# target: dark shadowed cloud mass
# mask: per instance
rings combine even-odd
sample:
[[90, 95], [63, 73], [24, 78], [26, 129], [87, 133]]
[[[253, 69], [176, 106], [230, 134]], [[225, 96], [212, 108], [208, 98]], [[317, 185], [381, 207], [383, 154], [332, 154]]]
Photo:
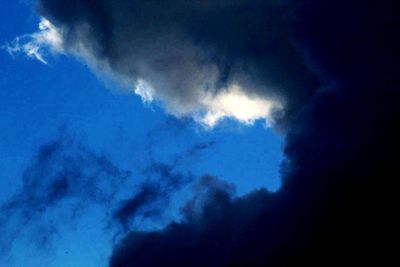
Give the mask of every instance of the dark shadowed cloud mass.
[[[111, 266], [312, 266], [362, 265], [367, 264], [386, 265], [395, 254], [387, 239], [394, 234], [394, 196], [392, 190], [395, 168], [397, 140], [398, 136], [393, 124], [397, 117], [396, 102], [398, 98], [398, 53], [395, 28], [399, 21], [391, 2], [331, 1], [307, 1], [290, 4], [289, 24], [298, 49], [311, 72], [318, 74], [322, 85], [318, 92], [306, 101], [291, 123], [287, 132], [285, 149], [286, 159], [282, 166], [283, 188], [274, 195], [262, 190], [237, 199], [219, 187], [209, 190], [207, 199], [198, 212], [193, 215], [193, 205], [184, 211], [186, 218], [182, 223], [172, 224], [163, 230], [148, 233], [132, 232], [116, 249], [110, 262]], [[276, 61], [283, 68], [290, 67], [287, 61]], [[251, 13], [254, 17], [252, 21], [263, 20], [263, 16]], [[296, 90], [308, 92], [310, 88], [297, 86]], [[239, 32], [238, 38], [242, 41], [248, 40]], [[218, 37], [225, 38], [223, 33]], [[285, 50], [284, 55], [290, 57]]]
[[[182, 1], [40, 0], [39, 11], [58, 31], [64, 51], [85, 59], [95, 68], [128, 83], [136, 83], [136, 92], [148, 101], [155, 99], [165, 105], [168, 111], [178, 116], [199, 112], [200, 120], [209, 124], [227, 114], [245, 122], [271, 116], [286, 134], [285, 159], [281, 168], [283, 185], [280, 191], [274, 194], [261, 189], [241, 197], [235, 197], [234, 186], [211, 176], [204, 176], [193, 189], [193, 197], [182, 210], [183, 219], [157, 231], [132, 231], [115, 247], [109, 266], [200, 266], [359, 266], [369, 264], [385, 267], [394, 256], [395, 202], [394, 181], [398, 176], [398, 134], [399, 64], [398, 35], [399, 15], [392, 1], [325, 0], [291, 1], [278, 0], [260, 1]], [[170, 184], [166, 181], [159, 189], [144, 183], [136, 195], [122, 204], [115, 216], [124, 223], [136, 213], [142, 203], [155, 203], [158, 194], [168, 191]], [[231, 95], [258, 101], [249, 103], [251, 107], [265, 106], [269, 102], [282, 104], [283, 112], [274, 104], [271, 113], [251, 109], [249, 116], [233, 113], [224, 103]], [[46, 186], [45, 201], [55, 201], [61, 198], [69, 188], [66, 181], [60, 179]], [[156, 165], [152, 171], [174, 179], [174, 165]]]

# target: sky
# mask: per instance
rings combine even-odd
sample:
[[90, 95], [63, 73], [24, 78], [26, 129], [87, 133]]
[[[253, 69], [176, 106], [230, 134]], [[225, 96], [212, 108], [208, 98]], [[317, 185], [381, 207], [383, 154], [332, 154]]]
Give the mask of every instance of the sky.
[[218, 267], [251, 266], [293, 266], [386, 265], [395, 254], [386, 239], [394, 236], [395, 187], [398, 135], [396, 128], [399, 76], [397, 28], [399, 20], [393, 1], [313, 0], [303, 1], [281, 0], [197, 1], [49, 0], [6, 0], [0, 8], [0, 266], [141, 266], [203, 266]]
[[[125, 87], [102, 76], [74, 57], [63, 55], [48, 55], [48, 64], [21, 54], [11, 56], [4, 47], [0, 52], [1, 67], [0, 84], [0, 166], [0, 201], [5, 206], [26, 194], [25, 190], [36, 190], [27, 186], [24, 177], [35, 162], [43, 146], [67, 137], [71, 142], [78, 143], [100, 157], [104, 157], [120, 169], [131, 173], [128, 178], [129, 188], [121, 184], [117, 190], [122, 194], [114, 199], [113, 209], [117, 209], [120, 202], [136, 192], [140, 184], [150, 179], [161, 179], [141, 173], [154, 164], [176, 164], [177, 171], [190, 172], [194, 180], [206, 174], [212, 174], [235, 184], [238, 196], [264, 186], [274, 192], [280, 187], [279, 166], [282, 156], [281, 148], [283, 137], [260, 120], [249, 126], [229, 119], [211, 129], [189, 118], [179, 119], [167, 113], [157, 104], [145, 103], [134, 92], [134, 86]], [[110, 218], [98, 215], [109, 213], [107, 204], [88, 203], [87, 211], [73, 219], [68, 218], [73, 208], [64, 215], [57, 215], [64, 209], [68, 209], [68, 205], [61, 203], [50, 211], [40, 211], [23, 219], [16, 209], [1, 212], [8, 218], [2, 218], [2, 241], [1, 266], [106, 266], [116, 233], [121, 230], [119, 225]], [[4, 46], [13, 41], [18, 36], [37, 31], [40, 18], [30, 3], [19, 1], [7, 1], [1, 8], [1, 26], [0, 43]], [[183, 202], [191, 193], [189, 182], [182, 191], [174, 195], [162, 218], [155, 218], [142, 222], [138, 221], [128, 229], [156, 229], [172, 219], [179, 220], [179, 209]], [[41, 231], [51, 231], [53, 220], [65, 222], [52, 230], [57, 234], [49, 234], [48, 241], [38, 240]], [[91, 253], [85, 254], [73, 245], [77, 243], [84, 244]], [[189, 150], [197, 146], [206, 146], [191, 155]], [[26, 210], [30, 204], [20, 203], [18, 209]], [[32, 179], [53, 179], [38, 176]], [[46, 194], [38, 190], [37, 194]]]

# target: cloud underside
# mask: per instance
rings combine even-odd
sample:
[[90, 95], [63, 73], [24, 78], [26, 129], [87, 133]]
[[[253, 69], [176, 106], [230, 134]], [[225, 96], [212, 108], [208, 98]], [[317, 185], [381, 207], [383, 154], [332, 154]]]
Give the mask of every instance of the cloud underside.
[[[70, 54], [83, 60], [97, 72], [110, 77], [136, 92], [146, 102], [156, 102], [164, 106], [167, 112], [178, 117], [191, 117], [208, 127], [212, 127], [225, 118], [230, 118], [249, 125], [258, 120], [263, 120], [269, 125], [286, 120], [317, 87], [318, 82], [314, 76], [306, 67], [286, 27], [281, 4], [275, 1], [255, 1], [254, 5], [248, 5], [245, 1], [223, 5], [213, 4], [202, 4], [195, 1], [174, 1], [170, 3], [118, 1], [78, 1], [73, 5], [67, 7], [59, 1], [41, 1], [39, 7], [42, 16], [39, 31], [9, 45], [8, 51], [12, 53], [22, 52], [45, 63], [45, 57], [49, 52]], [[253, 11], [263, 21], [253, 21]], [[215, 21], [221, 21], [215, 29], [210, 31], [209, 27], [214, 27]], [[248, 12], [240, 12], [244, 8], [248, 8]]]
[[[167, 112], [179, 118], [186, 117], [191, 117], [200, 124], [212, 128], [224, 119], [233, 119], [245, 125], [251, 125], [258, 120], [263, 120], [267, 127], [275, 122], [271, 113], [283, 110], [283, 101], [255, 94], [249, 94], [239, 81], [233, 81], [222, 86], [217, 86], [219, 73], [216, 66], [210, 62], [203, 66], [196, 55], [187, 55], [170, 47], [163, 48], [165, 52], [157, 56], [153, 55], [149, 58], [143, 58], [139, 59], [144, 66], [134, 66], [140, 70], [137, 74], [129, 73], [112, 67], [107, 60], [99, 59], [90, 48], [80, 41], [72, 47], [66, 47], [65, 34], [48, 20], [42, 17], [39, 26], [39, 32], [18, 37], [11, 43], [6, 46], [6, 50], [12, 55], [22, 54], [48, 65], [46, 57], [52, 54], [70, 54], [79, 58], [91, 66], [97, 74], [112, 77], [124, 87], [135, 92], [147, 104], [154, 102], [161, 104]], [[167, 71], [174, 73], [155, 72], [158, 66], [150, 66], [158, 61], [162, 62], [163, 68], [172, 68]], [[86, 24], [81, 31], [84, 32], [92, 30]], [[203, 53], [199, 48], [193, 48], [194, 53]], [[135, 52], [130, 50], [126, 56], [131, 57], [130, 53]], [[148, 48], [157, 51], [159, 47], [152, 48]], [[187, 70], [185, 64], [193, 70]], [[174, 62], [178, 58], [180, 62]]]
[[[255, 94], [248, 94], [239, 81], [233, 81], [223, 86], [217, 86], [219, 73], [216, 66], [211, 63], [206, 63], [209, 65], [199, 67], [201, 64], [195, 56], [182, 54], [178, 51], [170, 51], [177, 55], [170, 55], [169, 50], [155, 58], [142, 58], [143, 64], [150, 65], [156, 61], [164, 61], [165, 68], [172, 64], [175, 73], [169, 74], [161, 72], [151, 74], [157, 66], [136, 66], [141, 70], [136, 75], [112, 68], [107, 61], [99, 60], [85, 44], [79, 43], [73, 49], [64, 47], [66, 36], [46, 18], [41, 18], [38, 32], [18, 37], [11, 43], [7, 45], [6, 49], [11, 55], [22, 54], [48, 65], [46, 58], [49, 54], [69, 53], [87, 62], [100, 75], [110, 76], [123, 86], [133, 91], [142, 98], [143, 102], [147, 104], [157, 102], [164, 106], [167, 112], [177, 117], [191, 117], [203, 125], [211, 128], [224, 119], [233, 119], [246, 125], [251, 125], [258, 120], [263, 120], [268, 127], [274, 122], [272, 113], [284, 110], [282, 100], [275, 99]], [[183, 64], [187, 64], [193, 69], [190, 73], [180, 62], [174, 67], [174, 57], [184, 57], [179, 60], [191, 61]], [[161, 76], [159, 81], [154, 81], [152, 75]], [[175, 87], [183, 92], [176, 94]], [[201, 71], [195, 70], [196, 67]], [[160, 48], [152, 48], [156, 50]]]

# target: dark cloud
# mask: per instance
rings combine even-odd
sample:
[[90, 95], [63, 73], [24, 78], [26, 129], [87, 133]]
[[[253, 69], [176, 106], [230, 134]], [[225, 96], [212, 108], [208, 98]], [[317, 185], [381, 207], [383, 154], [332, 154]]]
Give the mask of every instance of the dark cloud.
[[[5, 251], [9, 246], [11, 241], [18, 237], [25, 228], [32, 228], [32, 243], [41, 248], [45, 248], [50, 245], [51, 238], [56, 233], [60, 225], [70, 222], [92, 205], [97, 204], [109, 206], [116, 201], [116, 195], [129, 176], [130, 172], [122, 171], [105, 156], [92, 151], [75, 140], [62, 135], [54, 141], [42, 145], [30, 165], [24, 172], [22, 178], [22, 185], [12, 198], [1, 205], [0, 228], [2, 232], [1, 246]], [[60, 214], [54, 216], [56, 210], [62, 210], [60, 219]]]
[[[132, 221], [144, 218], [154, 222], [165, 215], [168, 205], [172, 202], [175, 195], [181, 188], [191, 183], [196, 177], [189, 171], [185, 171], [186, 165], [197, 158], [201, 152], [214, 146], [214, 141], [195, 143], [178, 152], [163, 162], [154, 157], [152, 151], [158, 149], [160, 145], [157, 140], [168, 134], [174, 135], [182, 130], [185, 126], [175, 119], [168, 119], [147, 134], [145, 149], [141, 156], [145, 158], [148, 152], [150, 158], [145, 166], [134, 166], [140, 171], [134, 175], [129, 171], [123, 171], [105, 155], [94, 151], [62, 130], [60, 135], [55, 140], [44, 144], [40, 147], [21, 177], [22, 183], [21, 188], [9, 199], [0, 205], [0, 256], [7, 256], [14, 243], [26, 238], [31, 245], [43, 252], [51, 254], [54, 242], [65, 235], [63, 231], [72, 230], [81, 218], [85, 219], [95, 208], [100, 208], [104, 216], [97, 221], [97, 225], [109, 234], [111, 242], [117, 240], [120, 236], [130, 230]], [[126, 198], [127, 191], [130, 197]]]
[[267, 0], [243, 1], [188, 1], [178, 0], [170, 1], [78, 0], [71, 1], [55, 0], [40, 0], [39, 5], [39, 12], [59, 29], [63, 37], [65, 49], [69, 52], [81, 55], [102, 71], [110, 72], [121, 78], [140, 85], [140, 79], [144, 80], [154, 89], [155, 97], [163, 102], [169, 111], [177, 115], [185, 115], [206, 105], [205, 109], [221, 104], [212, 102], [207, 96], [213, 96], [235, 84], [240, 85], [247, 96], [278, 100], [286, 104], [286, 118], [290, 118], [293, 113], [301, 108], [319, 86], [319, 82], [306, 66], [303, 57], [294, 43], [288, 27], [286, 1]]
[[143, 172], [146, 178], [145, 182], [138, 186], [137, 190], [132, 197], [122, 202], [120, 206], [114, 213], [114, 218], [118, 220], [121, 223], [125, 230], [129, 230], [129, 221], [139, 217], [146, 218], [156, 218], [163, 214], [173, 194], [177, 192], [182, 187], [192, 181], [194, 177], [191, 173], [183, 173], [175, 170], [175, 166], [159, 163], [154, 163], [148, 167]]
[[114, 216], [122, 225], [125, 231], [130, 229], [129, 224], [130, 220], [137, 219], [137, 217], [148, 218], [155, 218], [165, 213], [165, 209], [168, 205], [171, 199], [172, 195], [186, 185], [192, 182], [195, 177], [189, 170], [185, 172], [178, 169], [189, 160], [195, 159], [198, 153], [215, 145], [215, 142], [209, 141], [210, 142], [198, 143], [193, 145], [184, 152], [177, 155], [168, 163], [155, 162], [154, 159], [141, 173], [145, 176], [145, 180], [138, 188], [136, 193], [130, 198], [122, 202], [119, 208], [115, 211]]
[[122, 202], [120, 207], [114, 212], [114, 217], [119, 220], [123, 227], [124, 227], [125, 231], [129, 229], [129, 219], [134, 218], [139, 214], [137, 213], [143, 210], [143, 209], [147, 209], [146, 214], [148, 214], [149, 205], [154, 204], [155, 201], [160, 198], [160, 194], [159, 189], [156, 185], [152, 184], [146, 184], [141, 185], [138, 191], [134, 196], [129, 199]]
[[[147, 233], [141, 232], [131, 232], [116, 250], [111, 261], [111, 266], [162, 266], [166, 265], [175, 266], [224, 266], [227, 262], [238, 264], [233, 266], [253, 266], [252, 261], [242, 262], [237, 261], [244, 251], [247, 245], [251, 244], [250, 240], [246, 240], [246, 234], [257, 232], [254, 222], [263, 214], [263, 208], [270, 195], [264, 190], [256, 191], [242, 199], [233, 197], [234, 186], [219, 181], [215, 178], [210, 176], [204, 176], [194, 188], [195, 197], [182, 209], [185, 216], [184, 222], [171, 224], [163, 231]], [[254, 248], [249, 246], [249, 252]], [[156, 257], [150, 255], [158, 255]]]
[[[65, 50], [86, 57], [98, 68], [134, 82], [144, 78], [156, 91], [158, 96], [172, 109], [184, 110], [198, 104], [202, 91], [213, 92], [238, 82], [248, 95], [280, 99], [286, 101], [286, 114], [284, 118], [286, 129], [285, 159], [282, 166], [283, 189], [273, 195], [263, 189], [239, 198], [234, 197], [232, 187], [209, 177], [204, 179], [182, 212], [184, 219], [161, 230], [150, 232], [132, 232], [115, 248], [110, 266], [288, 266], [389, 265], [386, 261], [393, 257], [393, 246], [387, 239], [394, 241], [395, 190], [394, 181], [398, 175], [397, 164], [398, 131], [395, 126], [398, 119], [399, 79], [399, 41], [398, 34], [399, 16], [394, 1], [361, 1], [357, 0], [257, 1], [182, 1], [40, 0], [39, 7], [40, 13], [58, 27], [63, 35]], [[126, 202], [126, 210], [121, 209], [122, 218], [129, 218], [144, 203], [152, 203], [160, 191], [144, 184], [138, 194]], [[70, 184], [62, 180], [46, 184], [47, 198], [53, 201], [63, 197]], [[153, 171], [170, 175], [171, 167], [165, 166]]]
[[[279, 192], [272, 194], [262, 189], [240, 198], [235, 198], [230, 191], [216, 183], [208, 183], [199, 190], [194, 192], [194, 198], [183, 211], [185, 218], [182, 222], [171, 224], [163, 230], [150, 232], [131, 232], [114, 251], [110, 266], [292, 266], [389, 265], [397, 257], [392, 244], [397, 226], [395, 216], [396, 202], [395, 181], [398, 174], [398, 131], [395, 124], [398, 118], [399, 76], [397, 28], [399, 17], [392, 1], [310, 1], [289, 1], [289, 25], [298, 48], [311, 71], [317, 73], [323, 85], [296, 115], [289, 125], [285, 147], [286, 158], [282, 166], [283, 187]], [[272, 12], [262, 16], [255, 12], [249, 12], [252, 16], [252, 23], [260, 23], [261, 27], [270, 25], [265, 20], [276, 15]], [[210, 28], [204, 28], [208, 34], [214, 33], [222, 41], [227, 37], [221, 30], [225, 23], [218, 24], [216, 20]], [[209, 8], [220, 7], [217, 13], [223, 18], [231, 14], [232, 3], [219, 2]], [[248, 12], [241, 3], [256, 7], [257, 1], [239, 1], [243, 13]], [[245, 39], [239, 30], [237, 37], [240, 43]], [[281, 61], [282, 68], [289, 67], [287, 61]], [[268, 35], [265, 30], [260, 30], [260, 36]], [[243, 32], [251, 34], [251, 29], [243, 28]], [[276, 31], [281, 32], [282, 28], [276, 27]], [[232, 15], [231, 21], [235, 22], [236, 18]], [[291, 55], [284, 50], [283, 55]]]

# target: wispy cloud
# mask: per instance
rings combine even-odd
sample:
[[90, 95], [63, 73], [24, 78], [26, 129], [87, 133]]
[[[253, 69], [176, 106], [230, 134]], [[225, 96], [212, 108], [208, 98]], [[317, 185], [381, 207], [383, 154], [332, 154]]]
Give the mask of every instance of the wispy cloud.
[[195, 176], [189, 171], [185, 172], [179, 169], [189, 161], [195, 159], [201, 152], [214, 146], [216, 142], [204, 142], [195, 144], [173, 158], [167, 163], [163, 163], [152, 159], [150, 164], [145, 167], [140, 173], [146, 178], [144, 182], [140, 184], [135, 193], [128, 199], [121, 202], [119, 208], [115, 211], [114, 216], [122, 225], [125, 231], [130, 230], [130, 222], [139, 218], [151, 218], [155, 219], [164, 214], [170, 202], [173, 195], [183, 187], [189, 184], [195, 180]]
[[96, 223], [97, 227], [102, 228], [105, 235], [109, 237], [110, 242], [115, 242], [136, 225], [131, 223], [139, 221], [156, 222], [165, 217], [168, 223], [171, 219], [167, 213], [172, 200], [179, 190], [193, 182], [197, 178], [191, 172], [183, 170], [190, 161], [196, 159], [199, 154], [215, 145], [214, 141], [196, 143], [162, 161], [153, 156], [152, 151], [159, 149], [158, 137], [169, 133], [182, 130], [183, 124], [175, 120], [168, 120], [149, 132], [146, 138], [147, 142], [145, 151], [141, 152], [146, 159], [144, 165], [132, 165], [133, 170], [140, 170], [133, 175], [131, 171], [123, 171], [108, 157], [104, 154], [93, 151], [87, 145], [72, 137], [67, 133], [62, 134], [54, 140], [42, 145], [23, 174], [21, 188], [9, 199], [0, 205], [0, 231], [2, 235], [0, 239], [0, 255], [5, 257], [13, 247], [14, 243], [27, 242], [41, 251], [52, 251], [54, 243], [63, 238], [65, 231], [74, 231], [73, 227], [99, 208], [102, 215]]
[[45, 58], [47, 54], [52, 53], [62, 53], [64, 49], [63, 48], [63, 41], [62, 36], [59, 30], [47, 20], [42, 17], [39, 24], [39, 31], [35, 33], [30, 34], [26, 34], [15, 38], [12, 42], [2, 46], [9, 54], [13, 56], [21, 54], [26, 56], [29, 58], [35, 59], [45, 64], [49, 64]]
[[116, 200], [116, 195], [129, 176], [130, 172], [122, 171], [105, 156], [97, 154], [73, 139], [61, 137], [42, 146], [30, 165], [24, 172], [22, 179], [22, 187], [14, 196], [1, 206], [0, 227], [2, 233], [1, 244], [2, 249], [7, 250], [14, 240], [28, 228], [33, 228], [31, 232], [35, 244], [41, 248], [51, 244], [51, 238], [58, 230], [57, 225], [62, 225], [66, 222], [70, 222], [76, 219], [89, 208], [93, 205], [98, 204], [111, 207]]

